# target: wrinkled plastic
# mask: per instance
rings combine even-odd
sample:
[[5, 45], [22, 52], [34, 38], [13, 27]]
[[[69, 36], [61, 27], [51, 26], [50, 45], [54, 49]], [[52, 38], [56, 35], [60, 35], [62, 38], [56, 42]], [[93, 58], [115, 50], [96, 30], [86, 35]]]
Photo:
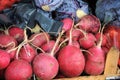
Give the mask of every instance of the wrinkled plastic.
[[115, 21], [115, 20], [120, 21], [120, 0], [98, 0], [96, 4], [96, 8], [95, 12], [97, 17], [103, 22], [106, 23], [106, 22]]
[[[46, 11], [53, 11], [57, 8], [62, 4], [64, 0], [34, 0], [37, 7], [38, 7]], [[44, 7], [43, 8], [43, 6], [44, 6]]]
[[[6, 15], [6, 19], [7, 17], [8, 19], [11, 23], [16, 25], [21, 28], [25, 28], [27, 26], [33, 28], [36, 24], [37, 22], [43, 29], [44, 30], [52, 35], [56, 35], [55, 36], [60, 32], [62, 26], [62, 22], [58, 21], [54, 21], [56, 20], [52, 19], [52, 15], [51, 12], [46, 12], [42, 10], [35, 7], [33, 3], [20, 3], [13, 5], [14, 6], [10, 9], [8, 9], [4, 10], [2, 14]], [[0, 24], [2, 24], [4, 21], [6, 25], [7, 24], [5, 20], [4, 19], [2, 20], [3, 22], [0, 22]]]
[[4, 14], [0, 14], [0, 22], [2, 25], [7, 24], [8, 24], [12, 23], [9, 18], [5, 15]]
[[59, 20], [61, 20], [67, 17], [74, 18], [75, 22], [78, 22], [79, 18], [77, 17], [76, 12], [79, 8], [80, 9], [87, 14], [89, 14], [89, 7], [87, 3], [81, 0], [64, 0], [62, 5], [58, 8], [56, 10], [56, 18], [54, 19]]
[[39, 12], [37, 12], [36, 15], [35, 19], [45, 31], [49, 33], [49, 34], [56, 35], [61, 31], [61, 28], [63, 23], [59, 21], [56, 21], [52, 19], [47, 17], [48, 16], [43, 16], [45, 15]]

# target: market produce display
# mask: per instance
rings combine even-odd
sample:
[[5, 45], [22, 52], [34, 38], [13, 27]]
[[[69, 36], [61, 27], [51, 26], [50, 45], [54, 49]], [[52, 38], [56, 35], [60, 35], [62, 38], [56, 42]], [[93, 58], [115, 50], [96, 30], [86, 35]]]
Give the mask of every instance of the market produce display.
[[[111, 47], [114, 47], [120, 50], [120, 41], [119, 34], [120, 36], [119, 22], [119, 18], [113, 21], [104, 19], [106, 20], [100, 21], [104, 18], [94, 15], [95, 13], [92, 14], [93, 11], [89, 11], [90, 7], [88, 4], [91, 4], [86, 0], [69, 0], [71, 1], [65, 0], [25, 0], [27, 1], [20, 0], [17, 2], [14, 0], [14, 4], [6, 3], [11, 5], [1, 9], [0, 16], [0, 80], [49, 80], [63, 78], [72, 78], [82, 76], [93, 76], [102, 75], [104, 72], [107, 53], [108, 53]], [[117, 65], [120, 69], [120, 58]], [[105, 2], [101, 0], [97, 0], [97, 4], [101, 3], [98, 1]], [[97, 5], [97, 11], [99, 8]], [[25, 11], [22, 9], [25, 8]]]

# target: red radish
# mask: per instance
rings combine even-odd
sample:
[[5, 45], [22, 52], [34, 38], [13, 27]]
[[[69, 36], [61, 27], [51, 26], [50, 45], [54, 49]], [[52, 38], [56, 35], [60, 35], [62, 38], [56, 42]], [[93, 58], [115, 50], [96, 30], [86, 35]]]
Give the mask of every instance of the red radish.
[[73, 40], [72, 45], [78, 48], [80, 48], [80, 45], [78, 41], [74, 41]]
[[71, 45], [68, 45], [64, 47], [60, 50], [58, 57], [58, 61], [60, 66], [60, 69], [61, 73], [68, 77], [73, 77], [78, 76], [83, 72], [85, 64], [85, 60], [83, 55], [79, 48], [76, 47]]
[[13, 60], [15, 57], [17, 49], [13, 48], [14, 49], [6, 50], [7, 51], [9, 55], [11, 60]]
[[56, 39], [56, 43], [54, 45], [52, 50], [50, 51], [52, 52], [46, 53], [41, 53], [36, 56], [33, 61], [33, 70], [36, 76], [40, 79], [47, 80], [51, 80], [52, 79], [58, 74], [59, 66], [57, 59], [54, 57], [55, 53], [56, 53], [55, 50], [58, 44], [63, 33], [60, 33], [57, 40]]
[[93, 75], [97, 75], [101, 74], [104, 70], [105, 62], [105, 54], [102, 48], [101, 49], [102, 39], [102, 33], [103, 35], [102, 31], [103, 33], [103, 28], [102, 28], [100, 40], [97, 45], [98, 46], [94, 46], [87, 50], [92, 54], [87, 54], [86, 59], [86, 63], [84, 71], [88, 74]]
[[[65, 18], [62, 20], [63, 24], [61, 34], [62, 36], [66, 31], [66, 33], [69, 32], [70, 28], [71, 29], [73, 22], [74, 21], [70, 18]], [[63, 40], [63, 35], [61, 38], [61, 42], [65, 40]], [[68, 35], [69, 35], [69, 34], [68, 33]], [[65, 37], [65, 36], [64, 35], [64, 37]]]
[[12, 61], [5, 71], [5, 79], [8, 80], [27, 80], [31, 78], [32, 76], [32, 67], [31, 66], [27, 61], [23, 60], [16, 60]]
[[54, 59], [56, 58], [46, 53], [39, 53], [41, 54], [37, 55], [33, 61], [33, 70], [35, 74], [39, 79], [48, 80], [52, 79], [53, 78], [57, 75], [58, 71], [59, 67], [58, 69], [59, 65], [56, 59]]
[[63, 22], [62, 30], [66, 31], [65, 32], [70, 30], [70, 29], [72, 26], [73, 20], [70, 18], [65, 18], [61, 21]]
[[[107, 38], [103, 33], [102, 36], [103, 37], [102, 40], [102, 46], [105, 46], [107, 43]], [[100, 33], [96, 33], [95, 36], [98, 42], [99, 38], [100, 40], [101, 34]]]
[[23, 59], [29, 62], [31, 62], [37, 54], [37, 52], [33, 47], [28, 44], [27, 44], [23, 45], [24, 46], [20, 49], [19, 58], [22, 59]]
[[[50, 53], [55, 44], [55, 41], [54, 40], [50, 40], [49, 42], [42, 45], [41, 48], [41, 50], [42, 48], [45, 52]], [[58, 47], [58, 45], [56, 48], [56, 52]]]
[[22, 42], [24, 38], [24, 30], [23, 29], [13, 25], [14, 26], [11, 26], [8, 30], [8, 34], [13, 37], [19, 42]]
[[73, 45], [72, 40], [72, 27], [70, 30], [70, 34], [69, 41], [68, 45], [63, 47], [58, 54], [58, 60], [60, 68], [60, 72], [64, 75], [68, 77], [73, 77], [78, 76], [83, 72], [85, 64], [85, 60], [83, 55], [80, 49]]
[[62, 30], [60, 34], [59, 32], [59, 35], [54, 45], [52, 50], [50, 51], [52, 52], [46, 53], [41, 53], [35, 57], [35, 59], [33, 61], [33, 70], [36, 76], [41, 79], [45, 80], [49, 80], [54, 78], [57, 74], [59, 69], [59, 65], [57, 60], [54, 56], [56, 52], [55, 51], [55, 50], [59, 43], [61, 37], [66, 30], [68, 30], [68, 26], [69, 28], [72, 27], [67, 25], [69, 25], [69, 21], [68, 23], [64, 23], [63, 25], [63, 29]]
[[0, 48], [11, 49], [17, 46], [17, 41], [12, 37], [8, 35], [0, 35]]
[[96, 16], [92, 15], [87, 15], [83, 16], [80, 20], [77, 25], [79, 26], [79, 28], [84, 30], [88, 32], [90, 32], [97, 33], [100, 27], [100, 21]]
[[34, 45], [38, 47], [39, 47], [48, 41], [50, 37], [48, 33], [36, 33], [32, 35], [31, 35], [29, 39], [33, 45]]
[[92, 33], [85, 33], [84, 31], [84, 37], [80, 38], [79, 41], [81, 47], [85, 49], [89, 49], [91, 47], [95, 45], [96, 38], [95, 37]]
[[3, 69], [4, 69], [9, 65], [10, 61], [10, 57], [8, 53], [4, 50], [1, 50], [0, 48], [0, 70]]
[[[81, 30], [73, 29], [72, 34], [72, 40], [74, 41], [79, 40], [79, 38], [83, 37], [83, 33], [81, 32], [79, 31]], [[67, 30], [66, 35], [68, 38], [70, 34], [69, 33], [71, 32], [68, 31]]]
[[53, 48], [50, 53], [41, 53], [36, 56], [33, 61], [33, 70], [36, 76], [40, 79], [47, 80], [51, 80], [52, 79], [58, 74], [59, 66], [57, 59], [54, 57], [55, 53], [55, 50], [58, 44], [63, 33], [60, 33], [56, 41], [56, 43], [55, 43]]

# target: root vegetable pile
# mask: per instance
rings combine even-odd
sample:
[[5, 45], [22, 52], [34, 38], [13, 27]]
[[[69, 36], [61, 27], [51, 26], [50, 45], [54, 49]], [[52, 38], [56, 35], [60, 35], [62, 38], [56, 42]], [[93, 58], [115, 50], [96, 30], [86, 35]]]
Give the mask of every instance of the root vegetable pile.
[[[73, 19], [69, 18], [65, 18], [61, 21], [63, 24], [61, 31], [58, 35], [59, 36], [54, 36], [49, 34], [41, 29], [38, 33], [32, 32], [30, 28], [28, 26], [24, 29], [19, 28], [19, 27], [14, 25], [5, 30], [1, 30], [0, 33], [0, 79], [11, 80], [29, 80], [27, 79], [34, 80], [49, 80], [57, 78], [72, 77], [77, 77], [83, 75], [99, 75], [103, 73], [104, 71], [106, 56], [109, 50], [111, 45], [109, 43], [110, 40], [106, 33], [104, 35], [104, 26], [101, 26], [100, 22], [98, 18], [92, 15], [84, 15], [77, 24]], [[120, 65], [120, 60], [119, 63]]]

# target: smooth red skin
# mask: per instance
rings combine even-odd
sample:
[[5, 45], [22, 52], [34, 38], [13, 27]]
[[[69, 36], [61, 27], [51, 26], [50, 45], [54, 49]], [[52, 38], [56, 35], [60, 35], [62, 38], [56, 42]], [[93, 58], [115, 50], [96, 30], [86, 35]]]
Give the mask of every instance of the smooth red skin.
[[93, 46], [95, 45], [96, 38], [95, 37], [92, 33], [89, 33], [85, 35], [87, 36], [79, 39], [80, 46], [84, 48], [84, 49], [88, 49]]
[[4, 69], [9, 65], [10, 61], [10, 57], [8, 53], [4, 50], [1, 50], [0, 48], [0, 70]]
[[76, 47], [72, 45], [68, 45], [64, 47], [60, 50], [58, 57], [58, 60], [60, 68], [60, 72], [64, 75], [68, 77], [74, 77], [78, 76], [83, 72], [85, 64], [85, 60], [84, 56], [79, 48]]
[[[87, 74], [90, 74], [90, 75], [100, 75], [104, 71], [104, 66], [105, 66], [105, 54], [104, 54], [104, 51], [101, 49], [101, 47], [97, 47], [97, 46], [95, 46], [93, 47], [88, 50], [90, 53], [87, 53], [87, 57], [86, 57], [86, 65], [85, 65], [85, 68], [84, 70]], [[91, 53], [91, 54], [90, 54]]]
[[[84, 37], [82, 32], [79, 30], [73, 29], [72, 34], [72, 40], [75, 41], [80, 39], [78, 38]], [[70, 31], [67, 31], [66, 34], [67, 37], [69, 37], [70, 33]]]
[[[102, 46], [105, 46], [107, 43], [107, 38], [103, 33], [102, 35]], [[101, 33], [97, 33], [96, 35], [95, 33], [95, 36], [97, 40], [97, 43], [100, 39], [101, 35]]]
[[24, 60], [19, 60], [21, 59], [12, 61], [5, 71], [5, 80], [27, 80], [31, 78], [32, 76], [32, 68], [30, 64], [26, 61]]
[[62, 29], [65, 31], [67, 31], [71, 29], [73, 22], [74, 21], [70, 18], [65, 18], [62, 20], [63, 24]]
[[104, 63], [106, 62], [96, 62], [89, 60], [87, 61], [86, 62], [85, 71], [87, 74], [94, 75], [98, 75], [102, 74], [103, 70], [104, 72], [104, 65], [105, 67]]
[[[45, 44], [47, 41], [46, 37], [44, 33], [36, 33], [31, 35], [29, 39], [30, 40], [34, 38], [34, 40], [31, 43], [34, 44], [35, 46], [37, 46], [37, 47], [41, 47], [43, 44]], [[48, 37], [48, 39], [50, 39], [50, 37], [48, 33], [46, 33]], [[37, 37], [36, 35], [38, 35]], [[36, 37], [35, 36], [36, 36]]]
[[[41, 47], [45, 52], [50, 53], [54, 46], [55, 42], [54, 40], [50, 40], [49, 43], [46, 43], [41, 46]], [[58, 45], [55, 50], [55, 53], [58, 49]]]
[[12, 50], [14, 51], [5, 50], [7, 51], [9, 55], [11, 60], [13, 60], [15, 58], [16, 52], [18, 50]]
[[54, 57], [46, 53], [41, 53], [37, 55], [33, 61], [33, 70], [36, 76], [41, 79], [44, 80], [50, 80], [54, 78], [57, 74], [59, 69], [59, 65], [57, 59]]
[[72, 41], [72, 45], [78, 48], [80, 48], [80, 45], [78, 41]]
[[36, 55], [37, 55], [37, 51], [31, 46], [28, 44], [27, 44], [23, 45], [24, 46], [20, 49], [19, 58], [22, 59], [23, 59], [31, 63]]
[[[10, 49], [16, 47], [18, 43], [17, 42], [12, 36], [6, 35], [0, 35], [0, 48], [5, 48]], [[12, 41], [14, 44], [12, 44], [8, 46], [7, 45], [11, 43]], [[15, 43], [15, 46], [14, 45]]]
[[97, 33], [100, 27], [100, 21], [96, 16], [92, 15], [87, 15], [83, 17], [82, 17], [79, 22], [79, 28], [84, 30], [88, 32], [90, 32]]
[[19, 42], [23, 41], [24, 37], [24, 30], [21, 28], [15, 26], [11, 26], [8, 30], [8, 34], [13, 37]]

